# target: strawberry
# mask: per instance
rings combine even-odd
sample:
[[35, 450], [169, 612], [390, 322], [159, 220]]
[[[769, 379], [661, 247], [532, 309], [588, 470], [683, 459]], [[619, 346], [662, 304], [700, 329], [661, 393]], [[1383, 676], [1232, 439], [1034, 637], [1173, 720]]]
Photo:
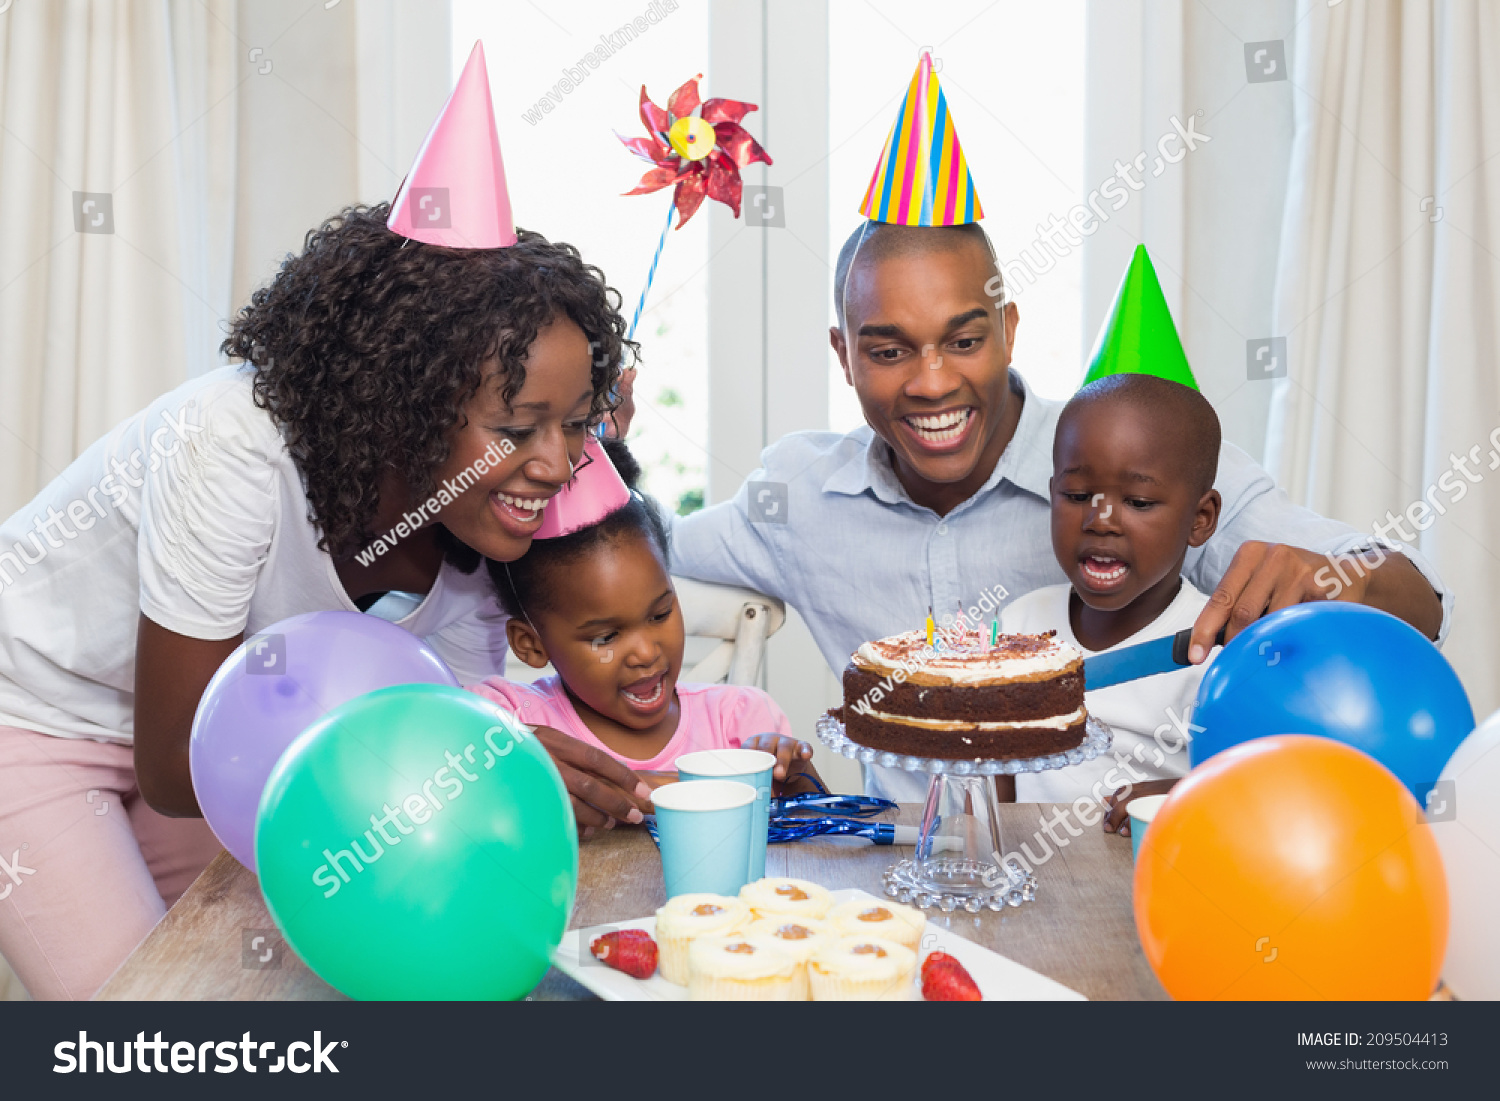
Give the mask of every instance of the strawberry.
[[921, 970], [921, 979], [923, 998], [928, 1001], [981, 1001], [982, 997], [977, 985], [967, 971], [957, 959], [944, 952], [931, 952], [924, 961]]
[[651, 936], [643, 930], [627, 929], [607, 933], [595, 939], [589, 947], [592, 955], [607, 965], [638, 979], [647, 979], [653, 975], [657, 966], [658, 948]]

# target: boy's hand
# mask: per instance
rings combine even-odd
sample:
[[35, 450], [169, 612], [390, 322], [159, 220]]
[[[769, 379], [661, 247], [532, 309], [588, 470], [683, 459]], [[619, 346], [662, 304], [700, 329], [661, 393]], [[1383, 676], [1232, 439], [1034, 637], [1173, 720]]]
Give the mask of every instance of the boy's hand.
[[774, 755], [777, 761], [773, 774], [773, 795], [778, 796], [816, 789], [807, 777], [816, 778], [817, 774], [811, 764], [813, 750], [810, 744], [787, 736], [769, 733], [757, 735], [742, 742], [742, 748], [762, 751]]
[[1127, 809], [1129, 802], [1138, 797], [1168, 793], [1178, 781], [1174, 779], [1147, 780], [1133, 785], [1127, 785], [1104, 797], [1103, 803], [1107, 813], [1102, 823], [1103, 830], [1126, 837], [1130, 836], [1130, 821]]

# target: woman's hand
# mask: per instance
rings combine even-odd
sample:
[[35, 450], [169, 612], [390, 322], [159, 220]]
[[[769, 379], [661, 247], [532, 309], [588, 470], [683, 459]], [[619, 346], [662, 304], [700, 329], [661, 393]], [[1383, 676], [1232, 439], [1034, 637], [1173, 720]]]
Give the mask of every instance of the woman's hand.
[[1177, 779], [1158, 779], [1125, 786], [1104, 797], [1103, 803], [1107, 812], [1102, 824], [1104, 832], [1113, 832], [1126, 837], [1130, 836], [1131, 828], [1127, 809], [1129, 802], [1138, 797], [1168, 793], [1178, 781]]
[[623, 369], [616, 387], [616, 393], [619, 403], [616, 409], [606, 416], [606, 436], [622, 439], [626, 437], [635, 412], [635, 404], [633, 396], [633, 387], [637, 374], [637, 368], [632, 367]]
[[652, 790], [679, 781], [679, 774], [674, 771], [662, 771], [636, 770], [635, 775]]
[[767, 733], [754, 736], [744, 741], [741, 748], [764, 751], [776, 757], [776, 765], [773, 770], [773, 796], [779, 796], [814, 790], [817, 774], [810, 762], [813, 750], [810, 744], [784, 735]]
[[613, 757], [601, 750], [550, 727], [538, 726], [533, 728], [534, 734], [552, 757], [570, 795], [580, 837], [587, 838], [597, 830], [611, 828], [618, 822], [642, 823], [645, 811], [651, 810], [650, 788], [632, 771]]

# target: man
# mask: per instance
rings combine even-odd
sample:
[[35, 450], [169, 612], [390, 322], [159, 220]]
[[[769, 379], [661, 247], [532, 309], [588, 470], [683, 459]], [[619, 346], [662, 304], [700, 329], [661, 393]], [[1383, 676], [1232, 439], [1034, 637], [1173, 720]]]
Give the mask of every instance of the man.
[[[734, 499], [677, 521], [672, 532], [672, 572], [706, 581], [742, 585], [777, 597], [798, 610], [835, 673], [862, 642], [922, 626], [930, 608], [940, 620], [1001, 590], [1011, 597], [1067, 580], [1051, 551], [1048, 483], [1055, 426], [1062, 404], [1033, 395], [1009, 364], [1019, 316], [1015, 303], [1003, 304], [992, 248], [977, 222], [951, 227], [902, 226], [871, 221], [855, 231], [841, 249], [834, 282], [839, 325], [829, 331], [831, 342], [868, 424], [846, 434], [793, 432], [762, 452], [762, 464]], [[1448, 628], [1453, 596], [1414, 550], [1369, 536], [1296, 505], [1247, 454], [1227, 442], [1222, 448], [1215, 485], [1224, 502], [1218, 530], [1203, 546], [1189, 551], [1183, 573], [1212, 598], [1194, 626], [1191, 658], [1204, 661], [1221, 627], [1230, 638], [1261, 616], [1292, 604], [1337, 596], [1394, 613], [1440, 643]], [[864, 781], [869, 792], [907, 802], [924, 798], [926, 776], [867, 766]], [[1392, 551], [1377, 566], [1343, 570], [1354, 581], [1333, 594], [1315, 580], [1319, 569], [1377, 543]], [[785, 507], [768, 516], [750, 491], [764, 482], [785, 494]]]

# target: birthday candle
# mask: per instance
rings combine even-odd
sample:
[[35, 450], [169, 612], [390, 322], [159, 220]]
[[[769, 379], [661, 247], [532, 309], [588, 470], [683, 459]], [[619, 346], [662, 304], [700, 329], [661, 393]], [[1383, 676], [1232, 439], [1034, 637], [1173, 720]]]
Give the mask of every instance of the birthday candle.
[[931, 613], [931, 609], [929, 606], [929, 613], [926, 620], [926, 640], [929, 648], [933, 647], [934, 643], [934, 621]]
[[992, 628], [990, 638], [990, 645], [991, 649], [996, 648], [998, 641], [998, 618], [992, 621]]

